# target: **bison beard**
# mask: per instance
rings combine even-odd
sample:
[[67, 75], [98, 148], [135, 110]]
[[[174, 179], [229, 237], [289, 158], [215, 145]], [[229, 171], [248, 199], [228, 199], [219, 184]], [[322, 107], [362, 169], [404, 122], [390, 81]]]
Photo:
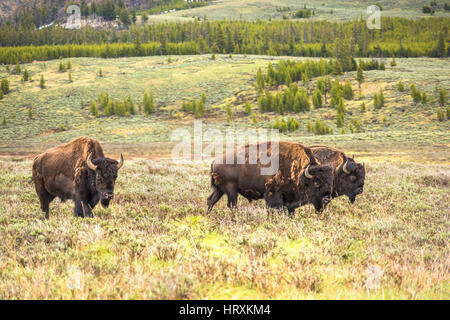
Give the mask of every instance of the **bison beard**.
[[64, 201], [71, 198], [75, 203], [75, 216], [84, 217], [93, 217], [92, 210], [98, 202], [101, 202], [102, 206], [107, 207], [113, 198], [115, 181], [119, 170], [123, 164], [123, 157], [121, 154], [121, 161], [105, 158], [101, 146], [97, 140], [86, 137], [80, 137], [66, 144], [61, 145], [48, 150], [35, 158], [33, 164], [33, 179], [36, 191], [40, 201], [41, 209], [45, 212], [45, 216], [48, 220], [49, 214], [49, 205], [52, 200], [57, 197]]
[[[207, 201], [208, 208], [207, 213], [211, 211], [216, 202], [226, 193], [228, 198], [228, 207], [233, 208], [237, 206], [237, 195], [240, 194], [250, 201], [264, 198], [268, 208], [287, 209], [289, 213], [293, 213], [296, 208], [305, 204], [312, 203], [317, 211], [321, 211], [331, 199], [333, 176], [331, 167], [318, 164], [309, 149], [295, 143], [285, 142], [279, 142], [279, 168], [275, 175], [261, 175], [261, 165], [258, 150], [257, 164], [248, 164], [250, 146], [246, 145], [235, 153], [233, 164], [226, 164], [227, 154], [215, 159], [211, 165], [211, 183], [213, 190]], [[246, 163], [240, 164], [236, 163], [238, 153], [244, 153]], [[267, 150], [269, 157], [272, 151], [272, 144], [268, 142]], [[260, 144], [256, 146], [260, 150]]]

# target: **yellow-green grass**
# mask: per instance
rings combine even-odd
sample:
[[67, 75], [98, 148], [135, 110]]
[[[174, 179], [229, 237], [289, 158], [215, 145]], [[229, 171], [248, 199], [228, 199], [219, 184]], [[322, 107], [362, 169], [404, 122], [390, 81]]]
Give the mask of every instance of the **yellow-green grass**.
[[[0, 158], [0, 299], [249, 299], [449, 299], [449, 209], [448, 205], [450, 170], [448, 165], [415, 163], [378, 160], [368, 156], [366, 160], [367, 172], [365, 190], [353, 206], [344, 198], [333, 199], [324, 217], [316, 215], [311, 205], [300, 208], [292, 218], [282, 214], [268, 215], [262, 201], [250, 203], [239, 198], [239, 209], [232, 212], [226, 208], [226, 200], [222, 199], [208, 216], [205, 212], [206, 199], [210, 192], [208, 163], [184, 165], [162, 160], [127, 160], [118, 178], [113, 202], [108, 210], [96, 206], [93, 219], [73, 218], [73, 203], [54, 201], [51, 206], [50, 219], [45, 221], [31, 182], [31, 161], [20, 158]], [[113, 152], [106, 147], [106, 154]]]

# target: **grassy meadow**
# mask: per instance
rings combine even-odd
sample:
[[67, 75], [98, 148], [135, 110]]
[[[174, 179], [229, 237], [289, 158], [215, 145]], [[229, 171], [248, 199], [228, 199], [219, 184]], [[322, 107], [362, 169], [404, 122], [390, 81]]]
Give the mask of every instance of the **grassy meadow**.
[[[450, 89], [449, 60], [428, 58], [398, 59], [394, 68], [386, 60], [386, 70], [364, 71], [365, 80], [359, 93], [355, 71], [337, 77], [341, 83], [350, 80], [355, 93], [355, 100], [344, 100], [347, 110], [346, 121], [358, 117], [363, 132], [341, 134], [335, 123], [335, 110], [325, 107], [302, 113], [284, 115], [296, 118], [301, 124], [300, 129], [279, 136], [283, 139], [300, 142], [306, 145], [323, 144], [339, 148], [366, 164], [367, 171], [364, 191], [352, 206], [346, 198], [334, 199], [322, 216], [316, 214], [310, 205], [297, 209], [293, 218], [282, 215], [268, 215], [262, 201], [250, 203], [240, 197], [238, 211], [227, 210], [225, 197], [206, 216], [206, 199], [210, 193], [209, 162], [186, 164], [173, 163], [169, 158], [174, 142], [170, 141], [172, 130], [180, 128], [192, 129], [195, 116], [182, 112], [182, 100], [197, 99], [206, 94], [206, 112], [202, 119], [204, 128], [232, 129], [267, 128], [280, 115], [259, 112], [254, 84], [257, 70], [286, 57], [227, 55], [197, 55], [111, 59], [71, 58], [73, 83], [68, 81], [68, 72], [58, 72], [59, 60], [20, 65], [31, 73], [32, 82], [21, 82], [21, 76], [8, 74], [4, 66], [0, 68], [0, 77], [9, 77], [11, 90], [0, 102], [0, 119], [7, 119], [0, 126], [0, 299], [450, 299], [450, 257], [449, 253], [450, 121], [437, 121], [438, 96], [436, 87]], [[92, 220], [73, 217], [73, 203], [56, 200], [50, 205], [50, 219], [45, 221], [31, 179], [32, 157], [43, 150], [82, 135], [99, 139], [107, 155], [116, 158], [123, 151], [125, 163], [117, 181], [114, 200], [108, 210], [96, 206]], [[103, 91], [120, 101], [130, 95], [135, 102], [136, 116], [92, 117], [88, 104]], [[322, 118], [335, 130], [333, 135], [320, 136], [306, 131], [307, 120]], [[146, 116], [138, 108], [145, 91], [151, 92], [157, 104], [156, 112]], [[427, 104], [413, 103], [409, 87], [413, 83], [428, 96]], [[385, 108], [374, 110], [373, 95], [384, 88]], [[251, 102], [256, 124], [244, 110], [244, 101]], [[46, 89], [39, 88], [40, 74], [45, 76]], [[396, 86], [401, 79], [407, 89], [400, 93]], [[313, 78], [305, 87], [310, 91], [316, 86]], [[232, 110], [230, 123], [225, 109], [229, 104]], [[361, 102], [366, 103], [366, 112], [361, 111]]]
[[117, 181], [115, 198], [109, 209], [96, 208], [92, 219], [73, 218], [73, 203], [54, 201], [48, 222], [44, 220], [30, 180], [31, 161], [18, 158], [0, 160], [0, 269], [0, 299], [7, 299], [245, 299], [304, 299], [450, 299], [448, 250], [449, 220], [448, 194], [450, 179], [450, 168], [443, 165], [402, 164], [366, 159], [367, 171], [365, 191], [352, 206], [345, 198], [334, 199], [324, 216], [317, 216], [311, 205], [298, 209], [293, 219], [283, 215], [268, 216], [262, 202], [250, 203], [240, 198], [238, 210], [230, 212], [222, 199], [209, 215], [205, 215], [206, 199], [210, 192], [207, 164], [176, 165], [168, 161], [139, 159], [126, 161]]

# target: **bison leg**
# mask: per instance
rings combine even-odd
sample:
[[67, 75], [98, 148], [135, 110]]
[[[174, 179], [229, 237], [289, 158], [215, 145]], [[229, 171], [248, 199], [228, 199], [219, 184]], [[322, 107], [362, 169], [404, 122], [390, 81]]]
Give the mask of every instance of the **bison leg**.
[[76, 200], [75, 203], [75, 210], [74, 210], [76, 218], [77, 217], [93, 217], [92, 210], [91, 206], [86, 202], [84, 201]]
[[44, 183], [42, 179], [37, 179], [39, 180], [35, 180], [35, 188], [40, 201], [40, 205], [41, 209], [45, 214], [45, 219], [49, 219], [49, 205], [50, 203], [55, 197], [49, 193], [48, 192], [45, 188]]
[[220, 200], [224, 193], [219, 188], [215, 187], [214, 186], [214, 190], [212, 194], [208, 197], [207, 202], [208, 207], [207, 212], [207, 214], [209, 214], [215, 204], [216, 203]]
[[227, 195], [228, 201], [227, 205], [230, 209], [237, 208], [237, 197], [238, 193], [237, 192], [237, 187], [236, 185], [232, 183], [228, 183], [225, 187], [225, 191]]

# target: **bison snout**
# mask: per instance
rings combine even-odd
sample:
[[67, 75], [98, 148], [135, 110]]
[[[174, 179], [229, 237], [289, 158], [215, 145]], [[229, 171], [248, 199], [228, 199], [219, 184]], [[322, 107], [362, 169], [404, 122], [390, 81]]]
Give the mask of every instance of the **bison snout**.
[[112, 200], [114, 196], [114, 194], [112, 193], [104, 193], [103, 196], [104, 199], [107, 200]]

